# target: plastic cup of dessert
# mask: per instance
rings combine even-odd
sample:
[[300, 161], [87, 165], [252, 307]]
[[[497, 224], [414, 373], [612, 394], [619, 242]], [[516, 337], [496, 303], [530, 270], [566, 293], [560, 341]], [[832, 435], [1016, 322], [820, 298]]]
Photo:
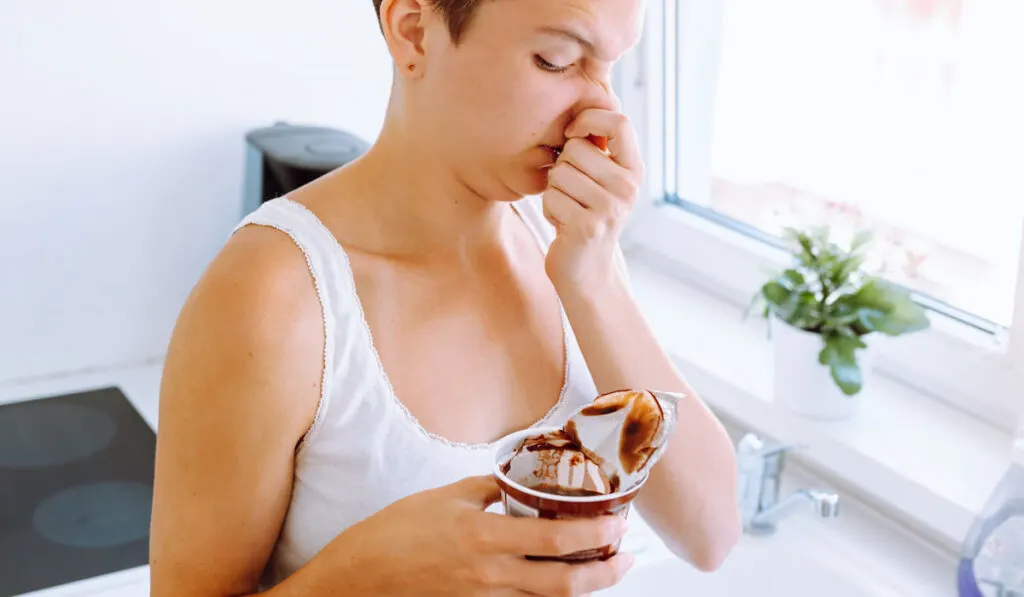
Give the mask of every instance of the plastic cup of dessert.
[[[510, 434], [498, 441], [492, 449], [493, 474], [500, 489], [502, 501], [506, 514], [512, 516], [551, 519], [588, 518], [610, 515], [616, 515], [628, 518], [632, 503], [647, 479], [646, 475], [631, 487], [610, 494], [576, 496], [551, 493], [525, 486], [509, 478], [504, 472], [505, 466], [525, 438], [559, 430], [559, 427], [535, 427]], [[526, 555], [529, 560], [550, 560], [577, 563], [599, 560], [607, 560], [616, 554], [619, 548], [620, 541], [613, 544], [554, 557]]]

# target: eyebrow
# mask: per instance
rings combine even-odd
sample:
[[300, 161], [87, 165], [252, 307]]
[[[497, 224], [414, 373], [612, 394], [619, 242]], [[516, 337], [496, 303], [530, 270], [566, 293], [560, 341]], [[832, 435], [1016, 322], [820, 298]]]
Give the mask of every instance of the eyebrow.
[[543, 33], [553, 35], [570, 39], [581, 45], [589, 54], [596, 56], [598, 53], [595, 44], [579, 33], [568, 29], [550, 26], [541, 27], [539, 31]]

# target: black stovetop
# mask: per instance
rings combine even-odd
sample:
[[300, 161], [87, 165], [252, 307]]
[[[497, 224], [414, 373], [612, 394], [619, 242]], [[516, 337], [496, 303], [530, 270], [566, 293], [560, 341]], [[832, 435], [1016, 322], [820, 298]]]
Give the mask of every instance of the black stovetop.
[[118, 388], [111, 387], [61, 396], [35, 399], [0, 406], [0, 595], [15, 595], [147, 564], [156, 435]]

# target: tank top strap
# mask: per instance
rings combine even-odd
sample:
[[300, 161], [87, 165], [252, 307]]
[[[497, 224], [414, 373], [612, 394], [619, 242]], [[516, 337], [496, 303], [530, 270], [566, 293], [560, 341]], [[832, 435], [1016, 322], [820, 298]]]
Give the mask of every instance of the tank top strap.
[[280, 197], [266, 202], [242, 219], [231, 232], [248, 225], [259, 225], [274, 228], [287, 235], [304, 255], [321, 308], [325, 335], [320, 398], [314, 420], [300, 444], [307, 445], [322, 426], [331, 405], [331, 398], [339, 371], [352, 356], [353, 344], [350, 340], [359, 336], [351, 330], [358, 331], [357, 321], [352, 321], [354, 314], [361, 313], [355, 292], [351, 269], [346, 253], [336, 239], [315, 214], [303, 205], [286, 197]]

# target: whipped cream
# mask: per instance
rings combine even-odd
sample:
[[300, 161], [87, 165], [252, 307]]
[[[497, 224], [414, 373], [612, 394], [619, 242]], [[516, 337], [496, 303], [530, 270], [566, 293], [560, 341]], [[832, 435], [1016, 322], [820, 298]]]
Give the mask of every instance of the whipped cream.
[[503, 471], [510, 478], [527, 487], [550, 493], [569, 495], [600, 495], [614, 491], [611, 484], [598, 465], [585, 454], [578, 443], [560, 430], [527, 438], [517, 449]]

